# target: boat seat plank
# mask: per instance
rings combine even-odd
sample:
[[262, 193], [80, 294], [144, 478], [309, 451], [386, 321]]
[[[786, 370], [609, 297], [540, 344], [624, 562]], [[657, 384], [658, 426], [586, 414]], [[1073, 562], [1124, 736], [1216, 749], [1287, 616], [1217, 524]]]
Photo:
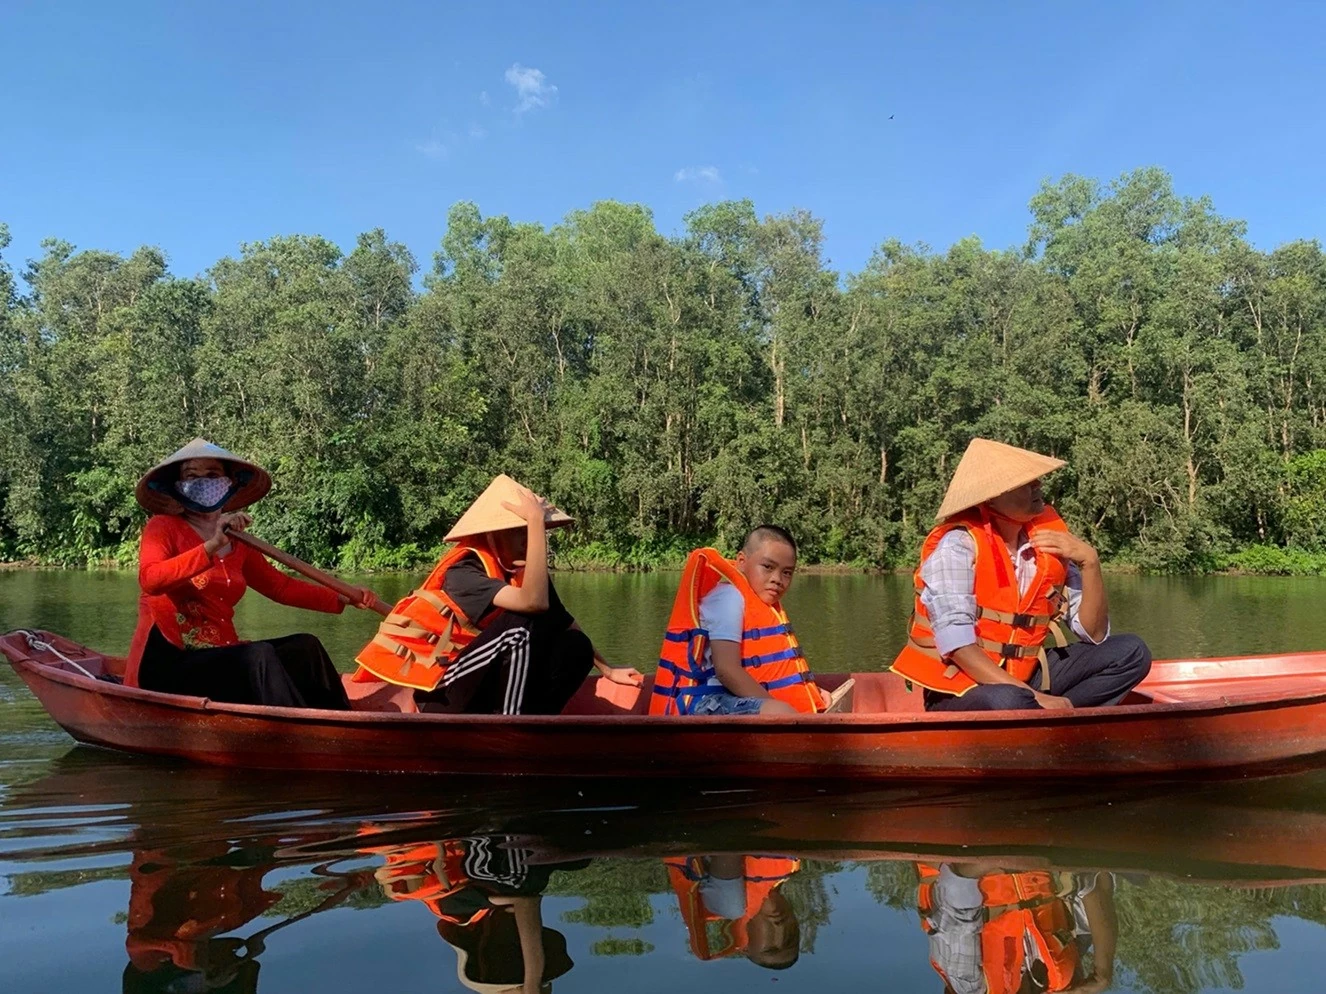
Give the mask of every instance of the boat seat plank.
[[1326, 676], [1311, 677], [1296, 675], [1278, 679], [1263, 677], [1234, 677], [1227, 679], [1206, 680], [1195, 684], [1163, 684], [1144, 688], [1147, 694], [1157, 703], [1186, 703], [1227, 698], [1258, 698], [1275, 699], [1291, 697], [1313, 692], [1326, 693]]

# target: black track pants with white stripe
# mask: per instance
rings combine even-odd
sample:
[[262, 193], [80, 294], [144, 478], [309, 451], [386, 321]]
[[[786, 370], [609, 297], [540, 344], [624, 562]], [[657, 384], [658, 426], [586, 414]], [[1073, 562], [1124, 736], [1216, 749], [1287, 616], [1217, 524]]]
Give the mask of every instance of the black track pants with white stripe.
[[436, 691], [416, 694], [416, 701], [423, 710], [449, 713], [558, 714], [582, 684], [593, 664], [592, 644], [584, 633], [576, 630], [551, 631], [540, 616], [503, 611], [493, 618], [446, 672], [443, 683]]

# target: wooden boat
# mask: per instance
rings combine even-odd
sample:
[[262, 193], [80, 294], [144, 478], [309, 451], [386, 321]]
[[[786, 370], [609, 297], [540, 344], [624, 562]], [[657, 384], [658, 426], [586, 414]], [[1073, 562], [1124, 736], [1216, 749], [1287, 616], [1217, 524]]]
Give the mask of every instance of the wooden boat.
[[[644, 715], [650, 684], [629, 711], [597, 696], [591, 680], [558, 716], [441, 715], [412, 713], [409, 695], [386, 685], [347, 684], [357, 698], [351, 713], [227, 704], [127, 687], [107, 679], [122, 663], [52, 633], [17, 631], [0, 637], [0, 649], [55, 721], [81, 743], [240, 768], [397, 772], [599, 776], [859, 779], [1064, 779], [1188, 775], [1289, 769], [1309, 765], [1326, 753], [1326, 652], [1156, 662], [1148, 679], [1119, 707], [1050, 711], [922, 714], [920, 696], [888, 673], [854, 673], [855, 689], [847, 712], [826, 716], [660, 717]], [[831, 692], [849, 678], [846, 674], [819, 677]]]

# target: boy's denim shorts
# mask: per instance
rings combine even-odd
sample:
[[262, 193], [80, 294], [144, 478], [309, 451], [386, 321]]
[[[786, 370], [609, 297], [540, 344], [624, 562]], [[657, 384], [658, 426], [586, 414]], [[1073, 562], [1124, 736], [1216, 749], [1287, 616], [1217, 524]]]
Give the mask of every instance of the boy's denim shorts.
[[705, 695], [695, 705], [690, 714], [695, 715], [743, 715], [758, 714], [766, 700], [762, 698], [739, 697], [723, 693]]

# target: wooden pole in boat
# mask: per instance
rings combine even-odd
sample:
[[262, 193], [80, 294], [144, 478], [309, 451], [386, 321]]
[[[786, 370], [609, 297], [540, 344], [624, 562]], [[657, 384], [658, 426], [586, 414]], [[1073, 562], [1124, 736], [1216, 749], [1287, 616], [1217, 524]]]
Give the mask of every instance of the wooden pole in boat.
[[[227, 529], [227, 534], [232, 540], [236, 540], [253, 548], [269, 558], [332, 590], [353, 602], [359, 597], [359, 589], [308, 564], [247, 532]], [[385, 617], [390, 613], [392, 606], [376, 596], [368, 608]]]

